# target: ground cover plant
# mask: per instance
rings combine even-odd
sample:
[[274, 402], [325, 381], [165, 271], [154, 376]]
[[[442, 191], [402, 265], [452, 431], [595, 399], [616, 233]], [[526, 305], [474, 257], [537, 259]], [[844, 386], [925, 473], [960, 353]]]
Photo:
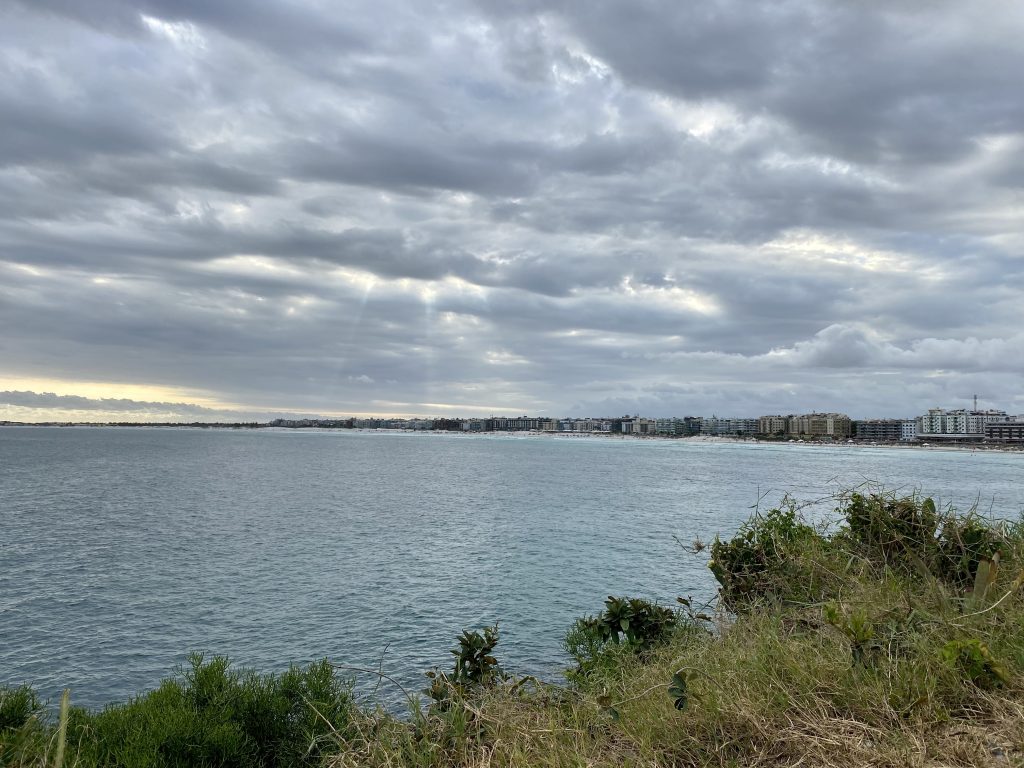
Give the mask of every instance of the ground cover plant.
[[[331, 665], [292, 671], [288, 685], [242, 672], [233, 676], [225, 662], [201, 660], [154, 693], [100, 713], [70, 712], [64, 765], [261, 765], [396, 766], [996, 766], [1024, 764], [1024, 530], [1019, 522], [992, 523], [973, 512], [958, 513], [922, 496], [856, 492], [839, 497], [832, 525], [812, 524], [793, 503], [755, 515], [732, 537], [714, 541], [706, 550], [720, 591], [717, 605], [702, 611], [685, 599], [670, 609], [638, 598], [610, 597], [598, 613], [575, 622], [564, 642], [573, 663], [563, 684], [518, 677], [499, 663], [501, 648], [497, 626], [459, 636], [451, 670], [432, 670], [423, 695], [408, 692], [410, 713], [402, 718], [380, 709], [355, 706]], [[53, 766], [59, 730], [27, 688], [0, 692], [0, 764]]]

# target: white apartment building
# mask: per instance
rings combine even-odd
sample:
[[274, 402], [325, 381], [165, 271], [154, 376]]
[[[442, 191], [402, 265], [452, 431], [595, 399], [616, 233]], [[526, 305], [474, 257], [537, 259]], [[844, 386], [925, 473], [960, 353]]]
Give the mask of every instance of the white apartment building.
[[901, 422], [901, 441], [914, 441], [917, 437], [917, 421], [913, 419], [903, 419]]
[[969, 437], [985, 436], [985, 428], [987, 424], [1006, 421], [1008, 417], [1007, 412], [998, 410], [970, 411], [963, 409], [949, 410], [934, 408], [917, 418], [917, 427], [918, 437], [954, 437], [958, 436]]
[[621, 420], [621, 432], [624, 434], [656, 434], [656, 420], [648, 418], [635, 417]]

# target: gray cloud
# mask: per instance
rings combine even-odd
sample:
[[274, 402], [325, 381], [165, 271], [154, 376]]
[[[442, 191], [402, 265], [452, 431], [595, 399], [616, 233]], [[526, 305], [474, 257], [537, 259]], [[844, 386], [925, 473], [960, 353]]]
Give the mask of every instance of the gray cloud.
[[[1019, 382], [1024, 274], [1020, 226], [1024, 101], [1018, 86], [1024, 13], [999, 2], [841, 5], [795, 0], [755, 7], [730, 0], [698, 4], [477, 2], [357, 4], [342, 13], [312, 2], [40, 1], [7, 4], [0, 19], [0, 349], [4, 381], [109, 382], [113, 400], [120, 385], [154, 385], [209, 394], [252, 411], [474, 413], [503, 408], [551, 413], [647, 410], [656, 414], [845, 408], [858, 415], [908, 414], [979, 391], [1006, 409], [1024, 405]], [[35, 409], [71, 407], [40, 394]], [[167, 404], [143, 402], [138, 418]]]
[[52, 393], [39, 393], [28, 391], [1, 391], [0, 396], [0, 405], [13, 406], [35, 409], [51, 409], [124, 412], [129, 413], [141, 411], [146, 412], [157, 410], [190, 412], [199, 415], [216, 414], [215, 410], [194, 404], [184, 403], [153, 402], [139, 401], [122, 398], [92, 398], [70, 395], [59, 395]]

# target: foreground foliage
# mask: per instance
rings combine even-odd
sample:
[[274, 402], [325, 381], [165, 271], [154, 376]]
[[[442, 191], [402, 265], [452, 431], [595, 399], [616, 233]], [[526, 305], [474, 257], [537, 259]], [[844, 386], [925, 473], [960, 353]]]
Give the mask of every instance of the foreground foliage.
[[[712, 543], [710, 567], [720, 585], [720, 603], [712, 615], [696, 612], [685, 599], [675, 612], [644, 600], [610, 597], [599, 614], [576, 621], [565, 640], [574, 662], [567, 687], [512, 676], [500, 667], [497, 626], [459, 637], [452, 670], [431, 672], [424, 701], [412, 703], [408, 718], [355, 707], [326, 665], [297, 695], [280, 694], [292, 715], [278, 717], [270, 706], [255, 707], [261, 717], [251, 721], [241, 701], [264, 700], [254, 694], [220, 696], [221, 685], [198, 680], [206, 662], [150, 695], [101, 713], [73, 712], [69, 720], [67, 765], [222, 765], [437, 766], [959, 766], [1024, 764], [1024, 532], [1019, 524], [997, 524], [939, 507], [928, 498], [852, 493], [839, 500], [835, 526], [812, 525], [792, 503], [753, 517], [734, 537]], [[0, 698], [0, 764], [51, 765], [55, 733], [28, 689], [7, 689]], [[301, 702], [320, 701], [332, 726], [320, 728]], [[231, 677], [226, 664], [206, 672], [214, 682]], [[242, 673], [226, 689], [263, 679]]]
[[[320, 662], [303, 669], [294, 667], [277, 676], [232, 670], [226, 658], [216, 657], [207, 661], [200, 655], [193, 655], [187, 668], [155, 690], [133, 700], [96, 711], [72, 708], [65, 719], [67, 750], [64, 765], [101, 766], [221, 766], [254, 767], [319, 765], [325, 751], [335, 751], [349, 724], [353, 710], [349, 687], [339, 679], [330, 663]], [[26, 705], [23, 688], [0, 694], [0, 765], [49, 765], [57, 762], [57, 737], [37, 699]]]

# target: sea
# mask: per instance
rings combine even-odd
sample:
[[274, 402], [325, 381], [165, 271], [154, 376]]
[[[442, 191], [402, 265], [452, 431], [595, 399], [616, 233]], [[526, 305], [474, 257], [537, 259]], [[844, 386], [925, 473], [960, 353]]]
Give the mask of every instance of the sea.
[[[450, 667], [455, 637], [464, 629], [499, 623], [498, 659], [508, 671], [558, 681], [568, 662], [560, 643], [575, 618], [600, 611], [608, 595], [642, 596], [672, 605], [678, 596], [710, 601], [716, 593], [705, 553], [694, 554], [690, 544], [731, 535], [756, 508], [767, 509], [789, 494], [819, 520], [834, 516], [836, 492], [880, 485], [891, 491], [923, 493], [962, 509], [977, 505], [985, 515], [1016, 520], [1024, 509], [1024, 453], [646, 439], [299, 430], [0, 427], [0, 684], [29, 683], [52, 702], [68, 687], [73, 703], [97, 708], [145, 692], [182, 667], [191, 651], [227, 655], [237, 666], [268, 672], [324, 658], [338, 664], [382, 671], [414, 690], [425, 686], [425, 670]], [[358, 694], [392, 707], [401, 695], [390, 685], [365, 672], [349, 672]]]

